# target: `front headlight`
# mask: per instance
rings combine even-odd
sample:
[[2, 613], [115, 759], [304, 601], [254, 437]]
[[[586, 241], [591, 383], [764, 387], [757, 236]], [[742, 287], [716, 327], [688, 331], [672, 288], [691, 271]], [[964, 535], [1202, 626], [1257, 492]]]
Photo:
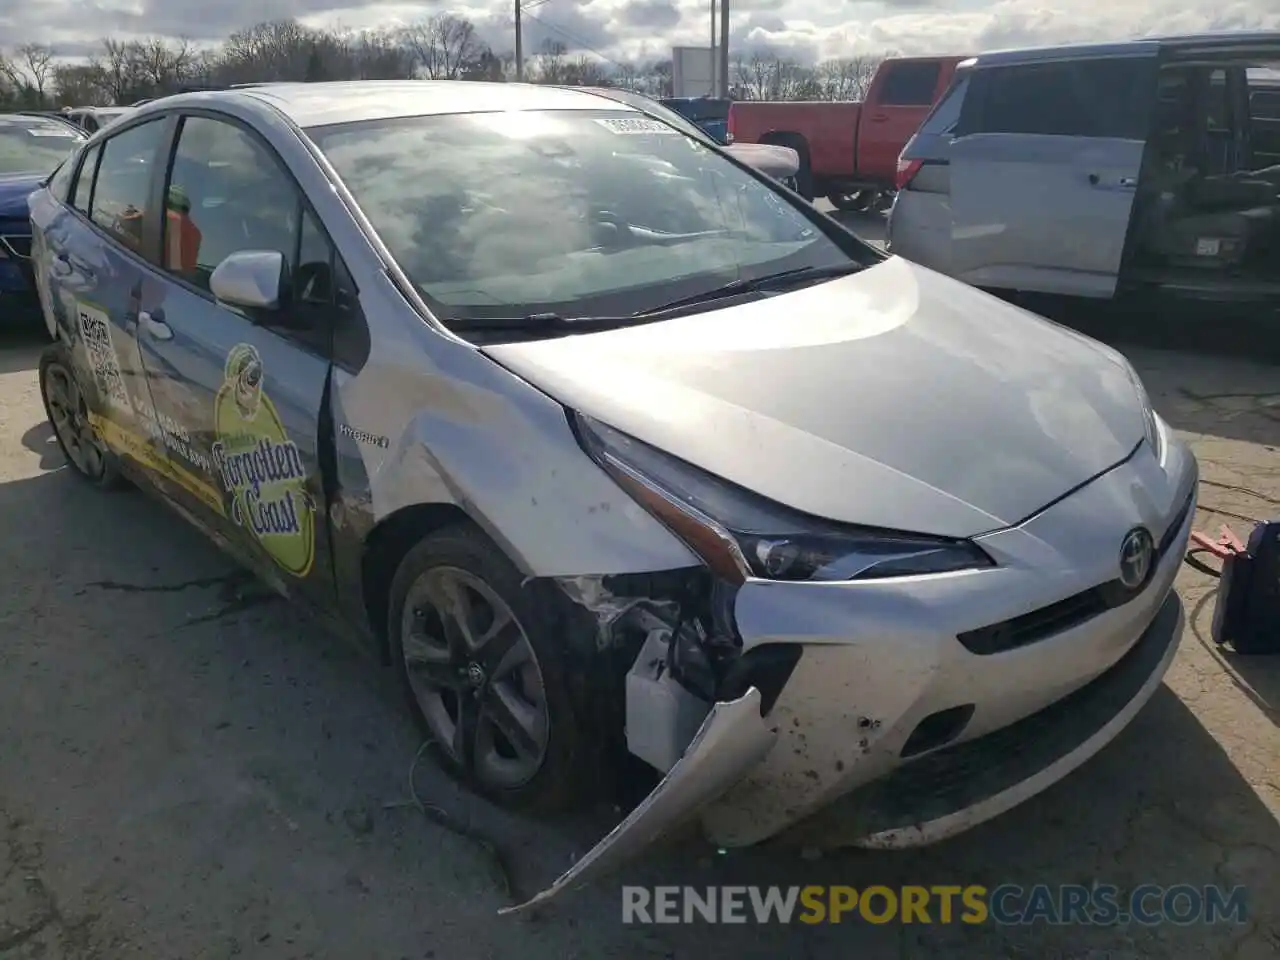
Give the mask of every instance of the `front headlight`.
[[842, 581], [931, 574], [994, 566], [993, 561], [972, 542], [838, 524], [799, 513], [714, 476], [582, 414], [574, 414], [574, 422], [585, 450], [641, 505], [676, 534], [720, 576], [737, 584], [750, 577], [784, 581]]

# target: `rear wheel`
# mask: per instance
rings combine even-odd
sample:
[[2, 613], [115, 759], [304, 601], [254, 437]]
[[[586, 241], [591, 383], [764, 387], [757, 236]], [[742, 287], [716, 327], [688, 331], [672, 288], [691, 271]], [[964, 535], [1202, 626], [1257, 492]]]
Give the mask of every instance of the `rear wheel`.
[[836, 209], [845, 212], [866, 212], [871, 206], [874, 201], [877, 192], [873, 190], [858, 190], [850, 193], [838, 194], [829, 194], [828, 199]]
[[44, 406], [57, 443], [73, 472], [82, 479], [102, 489], [113, 489], [124, 484], [114, 457], [101, 442], [90, 424], [88, 406], [71, 367], [66, 346], [59, 342], [46, 348], [42, 354], [39, 369], [39, 379]]
[[517, 569], [488, 538], [470, 527], [453, 527], [424, 538], [403, 560], [392, 584], [389, 615], [392, 652], [414, 715], [433, 745], [439, 764], [473, 789], [502, 805], [553, 813], [580, 804], [589, 768], [588, 736], [576, 719], [563, 667], [568, 619], [559, 607], [569, 601], [538, 583], [524, 585]]

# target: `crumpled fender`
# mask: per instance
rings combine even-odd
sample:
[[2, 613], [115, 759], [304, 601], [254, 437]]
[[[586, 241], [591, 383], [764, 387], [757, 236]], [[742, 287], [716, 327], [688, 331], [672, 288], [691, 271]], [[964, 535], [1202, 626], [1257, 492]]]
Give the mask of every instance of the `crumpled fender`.
[[685, 821], [740, 780], [769, 753], [777, 739], [777, 729], [761, 715], [762, 697], [754, 686], [738, 700], [715, 703], [686, 751], [655, 789], [628, 816], [549, 887], [522, 904], [500, 909], [499, 914], [520, 913], [542, 905], [570, 889], [578, 888], [609, 873], [650, 845], [673, 827]]

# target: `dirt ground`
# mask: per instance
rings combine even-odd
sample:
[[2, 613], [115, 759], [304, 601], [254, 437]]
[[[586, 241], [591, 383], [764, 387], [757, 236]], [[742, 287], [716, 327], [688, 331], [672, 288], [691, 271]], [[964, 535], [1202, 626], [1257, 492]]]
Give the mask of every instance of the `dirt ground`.
[[[716, 856], [691, 848], [658, 850], [618, 878], [573, 896], [535, 922], [496, 917], [506, 898], [503, 873], [483, 847], [425, 817], [409, 800], [410, 766], [418, 744], [388, 672], [248, 583], [177, 517], [137, 492], [95, 496], [66, 472], [44, 422], [36, 387], [36, 339], [0, 341], [0, 539], [6, 583], [0, 609], [0, 958], [389, 958], [813, 958], [1184, 957], [1259, 960], [1280, 954], [1280, 662], [1224, 656], [1208, 639], [1212, 579], [1186, 566], [1178, 580], [1190, 621], [1166, 685], [1118, 740], [1071, 777], [1010, 814], [937, 847], [901, 853], [830, 852], [816, 861], [774, 851]], [[1244, 926], [1123, 928], [841, 924], [826, 927], [622, 926], [619, 884], [997, 884], [1002, 883], [1247, 884], [1251, 917]], [[1139, 348], [1129, 350], [1162, 414], [1192, 442], [1203, 466], [1199, 529], [1280, 514], [1280, 370], [1243, 361]], [[465, 798], [425, 763], [415, 773], [418, 794], [494, 839], [517, 890], [528, 893], [558, 874], [607, 827], [609, 812], [539, 829]]]

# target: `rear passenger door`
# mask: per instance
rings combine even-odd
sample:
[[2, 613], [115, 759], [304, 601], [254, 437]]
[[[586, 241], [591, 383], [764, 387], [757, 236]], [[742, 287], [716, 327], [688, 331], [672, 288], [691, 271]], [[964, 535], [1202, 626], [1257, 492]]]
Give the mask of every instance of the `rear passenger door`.
[[47, 319], [52, 318], [54, 332], [71, 345], [74, 360], [93, 401], [91, 416], [100, 438], [117, 454], [142, 467], [158, 480], [169, 473], [170, 466], [138, 352], [137, 323], [148, 271], [147, 264], [158, 237], [149, 199], [168, 139], [168, 120], [158, 118], [125, 128], [87, 149], [67, 188], [66, 201], [33, 207], [33, 258]]
[[[180, 434], [186, 464], [216, 496], [216, 501], [192, 504], [243, 559], [285, 592], [324, 602], [333, 595], [326, 492], [322, 475], [322, 445], [331, 429], [322, 417], [328, 390], [335, 279], [342, 269], [333, 246], [279, 157], [256, 132], [232, 117], [211, 113], [182, 116], [163, 191], [165, 208], [160, 269], [164, 294], [148, 307], [138, 337], [159, 418]], [[256, 312], [217, 301], [210, 289], [210, 275], [229, 254], [251, 250], [280, 251], [287, 263], [288, 299], [277, 309]]]
[[952, 217], [952, 275], [974, 285], [1107, 299], [1115, 292], [1137, 187], [1156, 88], [1157, 66], [1154, 44], [1152, 52], [1083, 60], [1075, 59], [983, 68], [981, 62], [970, 77], [968, 93], [948, 152]]

